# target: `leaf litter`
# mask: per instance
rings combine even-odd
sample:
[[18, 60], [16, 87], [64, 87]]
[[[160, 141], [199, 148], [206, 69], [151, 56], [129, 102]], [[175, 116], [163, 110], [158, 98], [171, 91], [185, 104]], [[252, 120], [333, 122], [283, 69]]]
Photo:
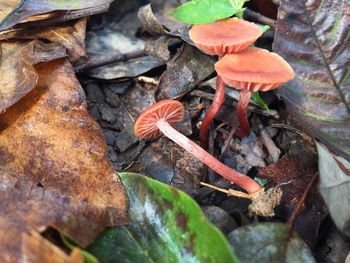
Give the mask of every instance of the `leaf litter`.
[[[315, 147], [304, 140], [296, 131], [295, 126], [302, 130], [287, 114], [284, 107], [271, 92], [264, 95], [271, 111], [250, 105], [250, 118], [255, 136], [251, 143], [231, 135], [235, 128], [233, 113], [237, 97], [228, 93], [225, 100], [225, 107], [214, 121], [211, 134], [211, 151], [228, 165], [250, 175], [268, 188], [275, 184], [282, 188], [282, 199], [274, 218], [255, 218], [247, 214], [249, 201], [230, 197], [206, 187], [200, 187], [200, 182], [205, 181], [226, 188], [238, 189], [234, 186], [224, 184], [209, 170], [164, 138], [151, 142], [137, 141], [133, 134], [133, 122], [144, 109], [161, 98], [181, 98], [188, 112], [187, 119], [176, 128], [193, 139], [198, 139], [198, 129], [206, 107], [212, 98], [213, 90], [202, 82], [213, 81], [212, 59], [192, 47], [188, 35], [189, 27], [175, 21], [169, 14], [179, 2], [158, 0], [143, 9], [143, 27], [136, 17], [139, 9], [144, 3], [136, 1], [132, 3], [112, 3], [109, 13], [92, 17], [88, 29], [88, 58], [78, 59], [84, 56], [84, 39], [85, 29], [84, 20], [55, 24], [47, 31], [43, 28], [27, 32], [26, 25], [40, 25], [44, 22], [64, 21], [71, 18], [84, 16], [90, 7], [81, 5], [75, 12], [57, 11], [53, 4], [48, 14], [35, 14], [35, 8], [31, 9], [32, 18], [24, 20], [14, 12], [6, 19], [6, 23], [18, 23], [16, 30], [9, 29], [0, 33], [0, 39], [16, 38], [18, 44], [28, 43], [35, 48], [27, 67], [34, 72], [25, 87], [19, 86], [13, 78], [7, 104], [2, 107], [8, 110], [0, 116], [9, 116], [19, 104], [37, 94], [38, 83], [43, 77], [36, 69], [44, 70], [41, 61], [57, 66], [58, 61], [68, 66], [63, 60], [48, 62], [68, 55], [70, 62], [80, 65], [99, 59], [105, 59], [117, 52], [121, 55], [122, 61], [85, 71], [79, 77], [87, 95], [87, 105], [90, 113], [102, 128], [107, 144], [99, 143], [101, 156], [107, 153], [115, 169], [140, 172], [183, 190], [192, 195], [202, 207], [214, 206], [229, 213], [218, 213], [217, 223], [229, 216], [237, 224], [230, 223], [234, 228], [253, 222], [264, 228], [259, 222], [269, 220], [284, 222], [291, 217], [310, 178], [317, 171], [316, 158], [309, 156], [315, 153]], [[95, 171], [105, 163], [108, 168], [103, 168], [106, 181], [100, 182], [102, 190], [91, 195], [90, 203], [66, 189], [56, 189], [57, 180], [67, 178], [61, 174], [66, 169], [62, 166], [52, 184], [42, 172], [41, 165], [35, 166], [39, 174], [30, 174], [31, 181], [27, 186], [23, 186], [28, 180], [26, 171], [2, 171], [8, 185], [4, 192], [16, 186], [30, 190], [37, 206], [52, 210], [57, 207], [47, 208], [44, 197], [57, 198], [63, 190], [62, 204], [66, 199], [80, 201], [68, 211], [75, 220], [85, 220], [89, 213], [104, 213], [109, 199], [105, 199], [106, 205], [99, 206], [102, 196], [115, 187], [116, 176], [112, 175], [112, 164], [102, 158]], [[331, 235], [335, 231], [333, 227], [325, 231], [323, 225], [333, 224], [323, 219], [328, 215], [323, 202], [314, 186], [306, 200], [294, 227], [318, 259], [322, 253], [321, 249], [332, 249], [340, 239], [334, 243], [320, 241], [319, 235]], [[58, 209], [47, 214], [36, 231], [40, 232], [52, 225], [82, 245], [89, 243], [109, 223], [106, 218], [99, 222], [101, 216], [89, 223], [93, 226], [85, 237], [79, 236], [82, 232], [68, 226], [54, 217], [62, 211]], [[34, 263], [39, 243], [34, 239], [40, 239], [50, 251], [56, 247], [34, 233], [31, 241], [34, 247], [28, 247], [26, 254], [32, 253]], [[112, 195], [118, 192], [122, 201], [120, 206], [122, 217], [114, 217], [118, 224], [126, 223], [125, 209], [126, 201], [120, 186]], [[53, 114], [68, 109], [62, 104], [60, 109], [52, 105], [63, 99], [59, 96], [40, 104], [54, 107]], [[93, 140], [102, 134], [86, 126], [87, 130], [72, 145], [74, 146], [90, 132], [89, 140]], [[296, 237], [299, 251], [291, 252], [293, 257], [303, 250], [311, 261], [310, 254], [301, 240]], [[34, 158], [40, 165], [41, 161], [36, 159], [35, 150], [23, 150], [23, 159]], [[123, 59], [123, 54], [139, 51], [142, 56], [132, 60]], [[85, 178], [87, 184], [82, 192], [87, 194], [91, 188], [84, 169], [84, 175], [73, 178]], [[97, 7], [101, 1], [96, 1], [92, 13], [99, 12], [109, 4]], [[147, 51], [150, 46], [155, 50], [161, 50], [161, 60], [157, 59], [158, 54]], [[18, 160], [14, 161], [6, 155], [2, 160], [18, 163], [18, 167], [24, 166]], [[9, 13], [15, 5], [14, 1], [1, 12]], [[72, 122], [78, 127], [85, 124], [79, 118]], [[67, 255], [59, 254], [64, 262], [71, 262]], [[279, 237], [275, 230], [270, 236], [277, 242]], [[117, 42], [128, 48], [138, 48], [118, 50]], [[81, 202], [89, 208], [82, 212], [79, 206]], [[28, 234], [24, 234], [22, 245], [27, 244]], [[267, 33], [261, 43], [270, 41]], [[275, 40], [275, 49], [280, 39], [278, 33]], [[345, 257], [339, 252], [331, 257]], [[282, 9], [289, 3], [281, 0]], [[92, 156], [95, 148], [87, 147]], [[79, 259], [76, 251], [70, 257]], [[68, 79], [74, 78], [70, 68]], [[39, 94], [34, 103], [41, 103]], [[57, 159], [52, 156], [48, 159], [53, 163]], [[58, 147], [55, 143], [44, 148]], [[78, 174], [79, 166], [71, 173]], [[184, 48], [179, 38], [187, 43]], [[42, 177], [45, 182], [36, 182]], [[40, 36], [45, 42], [36, 40]], [[340, 230], [345, 230], [336, 222]], [[234, 231], [244, 231], [243, 227]], [[297, 153], [299, 158], [290, 154]], [[245, 257], [238, 253], [241, 260]], [[59, 36], [66, 36], [67, 41]], [[349, 247], [344, 243], [344, 250]], [[15, 257], [24, 256], [16, 253]], [[283, 18], [277, 22], [282, 23]]]

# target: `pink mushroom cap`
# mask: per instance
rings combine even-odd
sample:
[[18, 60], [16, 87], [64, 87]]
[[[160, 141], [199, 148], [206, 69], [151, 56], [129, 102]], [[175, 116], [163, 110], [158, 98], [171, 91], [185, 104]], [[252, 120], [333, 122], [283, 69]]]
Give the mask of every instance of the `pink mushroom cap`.
[[222, 56], [229, 53], [239, 52], [253, 44], [263, 33], [262, 29], [253, 23], [237, 18], [227, 18], [229, 19], [219, 20], [213, 23], [209, 24], [194, 25], [189, 31], [189, 35], [191, 39], [199, 49], [208, 54]]
[[264, 49], [254, 47], [250, 47], [238, 53], [228, 54], [215, 64], [215, 68], [218, 74], [226, 84], [239, 90], [248, 90], [253, 92], [258, 91], [266, 91], [278, 88], [280, 86], [290, 80], [294, 79], [295, 73], [291, 67], [282, 57], [277, 54]]
[[134, 128], [134, 134], [138, 137], [144, 139], [154, 139], [160, 137], [162, 134], [157, 126], [157, 121], [161, 119], [166, 119], [170, 125], [175, 125], [183, 120], [184, 114], [184, 109], [183, 105], [179, 102], [171, 99], [167, 99], [161, 101], [146, 109], [138, 118], [135, 123]]

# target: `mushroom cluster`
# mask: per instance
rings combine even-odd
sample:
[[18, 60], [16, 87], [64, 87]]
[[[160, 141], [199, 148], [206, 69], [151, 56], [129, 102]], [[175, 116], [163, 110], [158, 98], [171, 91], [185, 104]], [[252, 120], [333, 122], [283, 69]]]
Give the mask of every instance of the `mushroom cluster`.
[[250, 133], [247, 115], [247, 107], [253, 91], [259, 90], [266, 91], [278, 87], [284, 83], [294, 78], [294, 73], [291, 67], [278, 55], [267, 51], [263, 49], [249, 47], [263, 34], [262, 29], [253, 23], [236, 18], [231, 18], [220, 20], [210, 24], [198, 25], [194, 25], [189, 32], [189, 36], [196, 46], [205, 53], [212, 55], [217, 55], [219, 59], [215, 66], [217, 73], [217, 79], [215, 96], [202, 122], [200, 129], [200, 139], [202, 147], [207, 148], [208, 142], [208, 130], [211, 123], [221, 107], [224, 100], [225, 90], [225, 84], [241, 90], [240, 96], [237, 108], [237, 115], [239, 123], [239, 129], [236, 134], [241, 137], [245, 137]]
[[213, 170], [228, 180], [240, 186], [250, 194], [258, 193], [262, 188], [258, 183], [249, 177], [234, 170], [227, 166], [211, 155], [198, 145], [176, 130], [172, 126], [181, 121], [184, 116], [184, 107], [179, 101], [167, 99], [169, 100], [163, 100], [146, 109], [137, 119], [134, 126], [134, 132], [137, 137], [141, 139], [153, 139], [158, 137], [163, 134], [187, 151], [196, 158], [204, 163]]

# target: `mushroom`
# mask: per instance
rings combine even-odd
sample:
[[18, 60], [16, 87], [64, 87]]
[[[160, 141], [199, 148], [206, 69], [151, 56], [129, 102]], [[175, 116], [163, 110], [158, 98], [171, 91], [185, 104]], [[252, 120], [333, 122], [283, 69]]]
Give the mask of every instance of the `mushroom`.
[[[196, 46], [205, 53], [212, 55], [218, 55], [219, 59], [226, 54], [231, 53], [238, 52], [248, 47], [255, 42], [257, 38], [261, 36], [263, 33], [262, 29], [253, 23], [236, 18], [228, 18], [230, 19], [219, 20], [214, 23], [201, 25], [194, 25], [189, 32], [189, 36]], [[214, 98], [202, 122], [200, 129], [200, 139], [202, 147], [207, 148], [208, 140], [208, 128], [212, 121], [219, 111], [224, 100], [225, 90], [225, 83], [221, 80], [220, 76], [217, 76], [216, 90]]]
[[238, 172], [225, 165], [211, 155], [198, 145], [176, 130], [172, 126], [181, 121], [184, 115], [184, 108], [182, 104], [175, 100], [166, 99], [159, 102], [145, 110], [138, 118], [135, 123], [134, 132], [137, 137], [144, 139], [151, 139], [159, 137], [162, 133], [171, 140], [180, 146], [220, 175], [245, 189], [250, 194], [255, 193], [263, 189], [258, 183], [249, 177]]
[[282, 57], [277, 54], [264, 49], [253, 47], [251, 47], [238, 53], [230, 54], [225, 55], [222, 59], [215, 64], [215, 68], [218, 74], [228, 86], [233, 87], [241, 91], [237, 107], [237, 115], [240, 127], [236, 134], [241, 137], [244, 137], [250, 134], [249, 124], [247, 116], [247, 108], [253, 92], [260, 91], [266, 91], [278, 88], [280, 86], [295, 77], [295, 73], [291, 67]]

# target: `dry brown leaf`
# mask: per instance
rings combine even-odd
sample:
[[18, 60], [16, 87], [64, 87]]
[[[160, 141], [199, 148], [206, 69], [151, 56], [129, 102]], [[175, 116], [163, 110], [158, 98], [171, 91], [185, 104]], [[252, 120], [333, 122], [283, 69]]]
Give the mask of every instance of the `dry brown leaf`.
[[11, 30], [0, 32], [0, 40], [19, 39], [33, 40], [36, 39], [44, 39], [49, 41], [53, 43], [57, 43], [63, 46], [68, 50], [69, 58], [71, 62], [75, 62], [82, 56], [86, 56], [85, 47], [86, 19], [86, 18], [83, 18], [73, 23], [65, 23], [58, 26], [46, 27]]
[[106, 145], [100, 129], [86, 111], [85, 96], [81, 87], [74, 74], [72, 67], [64, 58], [46, 63], [42, 63], [36, 66], [39, 77], [37, 86], [24, 98], [0, 116], [0, 255], [0, 262], [14, 262], [18, 258], [21, 245], [20, 237], [22, 232], [41, 231], [50, 225], [58, 229], [63, 233], [83, 246], [87, 245], [95, 238], [97, 234], [107, 226], [126, 223], [127, 219], [126, 211], [127, 201], [124, 190], [118, 178], [114, 173], [111, 163], [107, 159]]
[[48, 61], [66, 56], [65, 50], [54, 44], [45, 44], [39, 41], [24, 42], [10, 41], [3, 42], [0, 42], [0, 49], [1, 53], [0, 66], [0, 113], [23, 97], [34, 88], [38, 78], [37, 74], [33, 66], [39, 62]]
[[84, 263], [83, 257], [78, 249], [74, 249], [69, 256], [60, 249], [39, 234], [35, 232], [30, 234], [23, 234], [22, 241], [21, 262], [36, 263], [42, 263], [46, 262], [55, 263]]
[[9, 0], [5, 1], [2, 1], [0, 7], [0, 21], [2, 21], [17, 5], [22, 1], [20, 0]]
[[33, 22], [37, 25], [46, 26], [55, 22], [60, 22], [79, 18], [103, 12], [108, 10], [110, 3], [114, 0], [91, 0], [87, 1], [81, 0], [68, 1], [46, 0], [45, 1], [41, 0], [8, 0], [4, 9], [0, 9], [0, 30], [5, 30], [17, 26], [26, 26], [28, 22], [33, 26]]

